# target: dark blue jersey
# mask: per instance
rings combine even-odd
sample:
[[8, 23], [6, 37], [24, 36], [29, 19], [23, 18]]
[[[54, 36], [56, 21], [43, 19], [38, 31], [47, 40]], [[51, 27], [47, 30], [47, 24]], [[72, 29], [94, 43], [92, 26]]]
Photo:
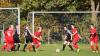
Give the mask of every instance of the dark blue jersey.
[[69, 40], [70, 38], [71, 40], [71, 34], [72, 34], [68, 29], [66, 31], [65, 29], [65, 34]]
[[28, 29], [25, 29], [25, 36], [28, 36], [26, 37], [31, 38], [31, 35]]

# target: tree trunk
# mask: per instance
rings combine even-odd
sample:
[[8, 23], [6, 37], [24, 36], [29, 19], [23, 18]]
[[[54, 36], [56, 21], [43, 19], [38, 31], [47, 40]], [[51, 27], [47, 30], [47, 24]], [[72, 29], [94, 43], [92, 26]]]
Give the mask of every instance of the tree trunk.
[[92, 15], [91, 19], [91, 23], [95, 25], [96, 26], [98, 26], [98, 22], [97, 17], [98, 14], [99, 13], [95, 12], [99, 10], [99, 6], [100, 6], [98, 1], [98, 3], [96, 6], [94, 0], [91, 0], [91, 6], [92, 13], [91, 17]]

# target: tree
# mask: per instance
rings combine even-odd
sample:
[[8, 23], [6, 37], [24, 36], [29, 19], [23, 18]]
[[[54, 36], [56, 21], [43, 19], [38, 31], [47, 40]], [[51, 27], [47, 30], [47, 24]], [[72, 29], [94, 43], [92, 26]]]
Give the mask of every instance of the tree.
[[92, 13], [91, 21], [96, 27], [98, 24], [97, 16], [98, 14], [99, 13], [95, 12], [94, 11], [98, 11], [100, 7], [100, 1], [96, 1], [98, 0], [94, 1], [96, 0], [90, 0], [91, 2], [91, 11], [93, 11]]

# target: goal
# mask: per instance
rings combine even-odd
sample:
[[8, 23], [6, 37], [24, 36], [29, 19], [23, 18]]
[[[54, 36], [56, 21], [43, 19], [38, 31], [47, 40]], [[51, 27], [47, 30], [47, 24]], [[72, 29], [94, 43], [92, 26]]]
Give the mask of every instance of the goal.
[[20, 30], [20, 8], [0, 8], [0, 34], [1, 44], [5, 43], [4, 42], [4, 29], [8, 27], [10, 25], [8, 24], [13, 24], [15, 27], [15, 25], [19, 25], [19, 32]]
[[[90, 23], [91, 25], [90, 20], [92, 15], [91, 14], [96, 12], [97, 14], [98, 12], [98, 21], [100, 17], [100, 11], [33, 11], [35, 12], [30, 12], [28, 13], [27, 22], [30, 26], [31, 24], [31, 30], [34, 35], [35, 28], [39, 25], [41, 25], [43, 28], [43, 32], [46, 32], [47, 34], [48, 44], [50, 41], [52, 40], [50, 40], [52, 36], [50, 35], [52, 35], [51, 32], [61, 32], [61, 36], [63, 32], [61, 31], [63, 30], [62, 27], [67, 24], [73, 24], [77, 25], [78, 29], [79, 27], [79, 32], [82, 32], [79, 34], [84, 35], [89, 35], [86, 33], [87, 34], [83, 34], [84, 32], [88, 32], [82, 28], [84, 28], [88, 29], [89, 25]], [[54, 42], [56, 37], [53, 37], [54, 41], [53, 39]], [[44, 30], [44, 28], [47, 28], [47, 30]], [[54, 21], [55, 20], [57, 21]]]

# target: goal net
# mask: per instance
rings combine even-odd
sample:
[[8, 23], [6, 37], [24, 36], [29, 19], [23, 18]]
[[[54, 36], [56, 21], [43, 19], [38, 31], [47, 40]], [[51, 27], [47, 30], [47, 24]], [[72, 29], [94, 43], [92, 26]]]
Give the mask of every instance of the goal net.
[[18, 8], [0, 8], [0, 37], [1, 41], [0, 41], [2, 45], [4, 41], [4, 29], [5, 29], [10, 25], [14, 25], [14, 27], [17, 25], [19, 25], [19, 31], [20, 29], [20, 9]]
[[[37, 12], [32, 12], [28, 13], [28, 16], [27, 21], [30, 26], [32, 32], [34, 35], [34, 31], [38, 30], [36, 28], [39, 26], [41, 26], [43, 30], [42, 31], [42, 35], [44, 36], [42, 36], [46, 41], [47, 39], [48, 43], [57, 42], [63, 40], [64, 33], [63, 28], [63, 27], [67, 25], [74, 24], [78, 29], [79, 33], [83, 38], [83, 40], [81, 41], [85, 42], [85, 40], [84, 39], [88, 37], [89, 37], [89, 25], [93, 23], [91, 23], [92, 13], [94, 12], [95, 13], [96, 12], [97, 13], [97, 17], [98, 27], [97, 27], [99, 31], [98, 32], [100, 31], [100, 26], [99, 28], [100, 24], [99, 21], [100, 23], [100, 11], [56, 11], [43, 12], [35, 11]], [[70, 26], [69, 29], [70, 31]]]

